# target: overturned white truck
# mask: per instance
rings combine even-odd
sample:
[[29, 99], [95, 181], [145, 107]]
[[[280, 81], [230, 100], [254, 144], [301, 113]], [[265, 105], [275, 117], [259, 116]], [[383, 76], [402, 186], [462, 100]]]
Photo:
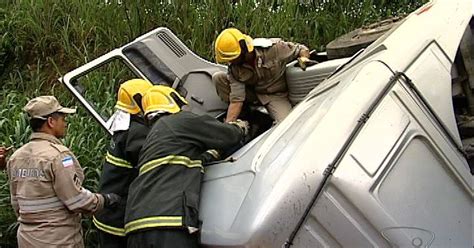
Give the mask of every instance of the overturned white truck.
[[[287, 75], [296, 106], [288, 117], [273, 127], [267, 114], [254, 110], [255, 127], [260, 130], [256, 138], [231, 155], [232, 159], [206, 166], [200, 205], [200, 218], [202, 222], [201, 242], [204, 247], [440, 247], [473, 247], [473, 180], [465, 147], [469, 146], [469, 132], [460, 134], [455, 116], [468, 115], [472, 109], [472, 89], [474, 85], [472, 0], [440, 0], [430, 2], [411, 14], [371, 45], [351, 58], [322, 62], [304, 71], [289, 64]], [[164, 82], [179, 90], [190, 103], [190, 111], [222, 118], [228, 106], [218, 98], [211, 80], [212, 73], [226, 68], [198, 57], [191, 51], [167, 28], [157, 28], [126, 45], [116, 49], [66, 74], [60, 79], [102, 126], [107, 129], [106, 120], [98, 107], [101, 100], [88, 98], [107, 77], [100, 75], [102, 66], [117, 60], [132, 72], [129, 77], [140, 77], [155, 83]]]

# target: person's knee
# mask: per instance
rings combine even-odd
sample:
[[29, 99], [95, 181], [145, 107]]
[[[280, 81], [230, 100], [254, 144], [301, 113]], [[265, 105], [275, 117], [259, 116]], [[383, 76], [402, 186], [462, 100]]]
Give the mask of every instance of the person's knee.
[[287, 99], [282, 98], [280, 99], [274, 99], [265, 106], [270, 115], [277, 123], [282, 121], [291, 112], [292, 108], [291, 104], [290, 103]]
[[[270, 116], [278, 123], [284, 120], [289, 114], [291, 110], [292, 109], [272, 109], [274, 110], [269, 110]], [[268, 111], [268, 108], [267, 109]]]

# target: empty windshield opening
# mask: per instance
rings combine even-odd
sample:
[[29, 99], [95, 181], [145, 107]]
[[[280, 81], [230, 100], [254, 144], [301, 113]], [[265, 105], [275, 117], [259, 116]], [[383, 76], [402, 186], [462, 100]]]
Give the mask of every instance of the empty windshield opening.
[[73, 84], [75, 88], [94, 109], [101, 117], [105, 121], [107, 121], [113, 113], [117, 97], [117, 92], [120, 84], [128, 80], [139, 77], [119, 58], [115, 58], [89, 72], [86, 74], [79, 77], [74, 80]]

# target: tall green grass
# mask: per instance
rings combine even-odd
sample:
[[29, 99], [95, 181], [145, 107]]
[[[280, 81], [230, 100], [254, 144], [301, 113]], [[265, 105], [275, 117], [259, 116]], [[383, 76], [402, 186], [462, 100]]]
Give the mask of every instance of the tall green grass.
[[[313, 49], [321, 51], [327, 43], [336, 37], [365, 24], [391, 16], [407, 13], [421, 5], [422, 0], [387, 1], [383, 0], [302, 0], [298, 1], [270, 0], [249, 1], [193, 0], [160, 1], [150, 0], [86, 0], [2, 0], [0, 7], [0, 144], [20, 146], [29, 140], [30, 130], [21, 110], [28, 100], [41, 94], [54, 94], [64, 105], [79, 105], [56, 79], [68, 71], [87, 62], [116, 47], [125, 44], [138, 36], [159, 26], [166, 26], [179, 36], [188, 47], [204, 58], [213, 61], [213, 40], [223, 28], [234, 26], [254, 37], [278, 37], [306, 44]], [[108, 139], [106, 134], [83, 109], [79, 108], [78, 113], [70, 117], [69, 132], [65, 142], [77, 156], [85, 170], [87, 188], [97, 190], [103, 156]], [[0, 172], [0, 247], [16, 247], [16, 221], [10, 206], [6, 175]], [[111, 87], [98, 85], [95, 92], [88, 92], [93, 98], [102, 98], [101, 110], [109, 113], [114, 101]], [[96, 244], [96, 235], [89, 219], [84, 219], [83, 224], [85, 231], [86, 245], [93, 248]]]

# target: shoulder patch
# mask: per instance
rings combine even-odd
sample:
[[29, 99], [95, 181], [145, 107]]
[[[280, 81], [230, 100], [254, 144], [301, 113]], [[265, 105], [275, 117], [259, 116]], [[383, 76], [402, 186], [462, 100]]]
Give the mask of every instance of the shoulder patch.
[[69, 152], [70, 151], [66, 146], [59, 144], [50, 143], [51, 146], [61, 153], [65, 152]]
[[74, 165], [74, 161], [72, 157], [73, 156], [67, 156], [62, 159], [62, 163], [63, 167], [65, 167], [66, 168]]

